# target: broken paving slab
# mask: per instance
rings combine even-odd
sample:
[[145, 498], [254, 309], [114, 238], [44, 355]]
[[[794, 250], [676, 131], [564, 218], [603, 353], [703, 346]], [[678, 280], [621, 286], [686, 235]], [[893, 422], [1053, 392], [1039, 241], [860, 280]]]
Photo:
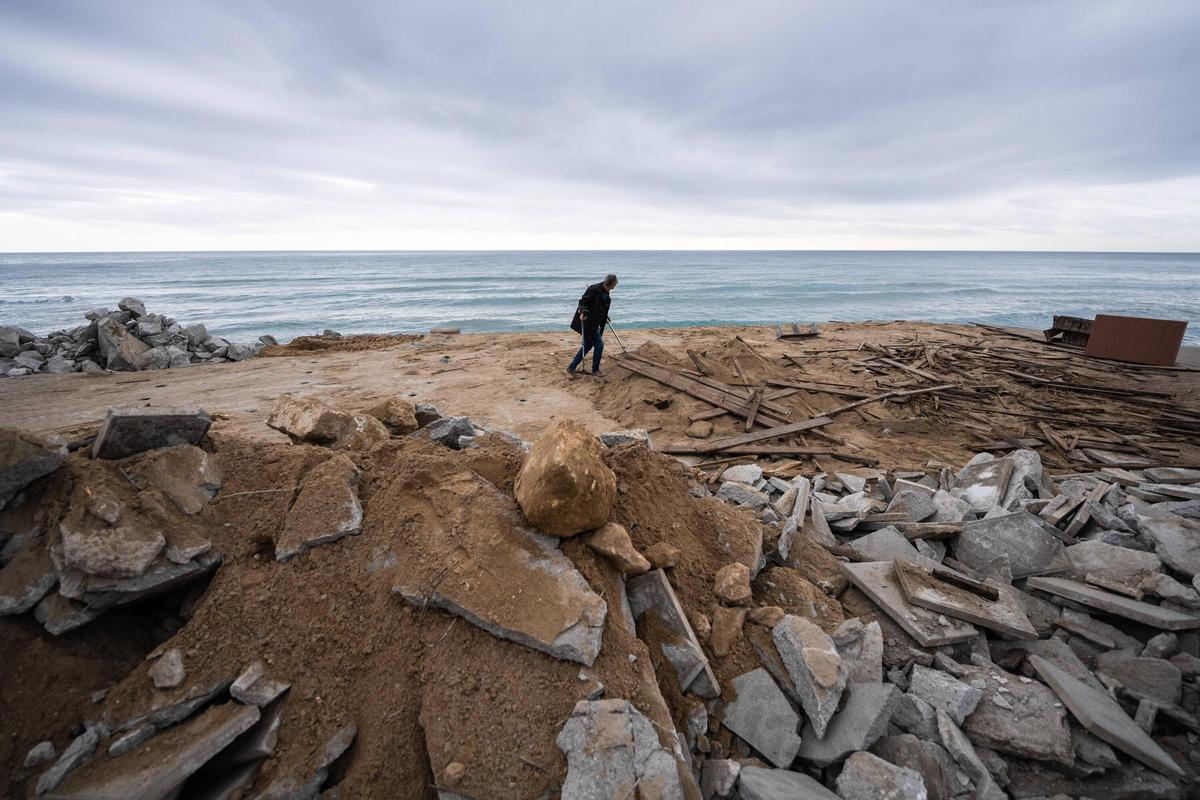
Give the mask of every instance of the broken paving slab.
[[1037, 632], [1022, 609], [1019, 598], [1011, 587], [994, 582], [987, 583], [999, 593], [999, 600], [992, 601], [966, 589], [939, 580], [932, 574], [904, 561], [896, 561], [894, 568], [895, 575], [907, 600], [913, 605], [986, 628], [1014, 639], [1037, 639]]
[[1007, 800], [1007, 796], [996, 784], [991, 773], [978, 754], [970, 740], [945, 711], [936, 710], [938, 734], [943, 746], [959, 766], [976, 785], [976, 789], [972, 800]]
[[804, 617], [788, 614], [773, 627], [772, 634], [776, 649], [786, 668], [806, 714], [818, 737], [823, 736], [830, 720], [836, 712], [847, 681], [847, 670], [832, 639], [814, 623]]
[[122, 459], [148, 450], [183, 444], [199, 445], [210, 427], [211, 419], [204, 409], [197, 407], [111, 408], [107, 413], [92, 449], [92, 457], [99, 459]]
[[620, 798], [638, 796], [683, 800], [685, 793], [679, 766], [673, 753], [663, 747], [653, 724], [626, 699], [607, 699], [594, 701], [580, 700], [556, 738], [556, 743], [567, 759], [567, 773], [561, 791], [562, 800], [586, 800], [592, 798]]
[[842, 800], [838, 796], [811, 777], [805, 774], [784, 769], [773, 769], [757, 766], [743, 766], [740, 772], [737, 788], [742, 800]]
[[1184, 773], [1171, 757], [1130, 718], [1115, 700], [1106, 693], [1087, 686], [1058, 667], [1035, 655], [1029, 658], [1030, 664], [1040, 677], [1046, 682], [1072, 714], [1087, 730], [1105, 742], [1169, 777], [1183, 779]]
[[1156, 554], [1169, 566], [1192, 577], [1200, 574], [1200, 522], [1172, 514], [1142, 516], [1139, 520], [1140, 532], [1153, 541]]
[[1012, 470], [1012, 462], [1006, 458], [996, 459], [973, 459], [956, 475], [958, 488], [955, 493], [970, 505], [975, 512], [982, 514], [1001, 504], [1007, 490]]
[[198, 514], [215, 496], [223, 484], [223, 476], [215, 458], [199, 447], [185, 444], [159, 450], [140, 460], [135, 468], [137, 475], [162, 491], [180, 510], [189, 515]]
[[892, 715], [899, 703], [901, 694], [895, 685], [884, 683], [854, 683], [847, 686], [842, 708], [833, 718], [826, 730], [823, 738], [818, 737], [810, 722], [806, 723], [802, 732], [799, 758], [817, 766], [826, 767], [842, 761], [853, 752], [867, 749], [886, 733]]
[[161, 733], [144, 746], [114, 759], [96, 759], [71, 773], [58, 788], [44, 795], [45, 800], [155, 800], [170, 796], [186, 779], [257, 722], [260, 715], [257, 707], [230, 703], [212, 707], [186, 725]]
[[1074, 749], [1066, 712], [1054, 693], [1041, 683], [1025, 677], [1011, 674], [997, 668], [980, 666], [963, 666], [961, 680], [981, 688], [982, 696], [974, 710], [959, 724], [975, 745], [1022, 758], [1057, 762], [1069, 766], [1073, 761]]
[[1083, 581], [1087, 575], [1101, 576], [1109, 580], [1136, 588], [1145, 577], [1160, 572], [1163, 562], [1153, 553], [1127, 548], [1097, 540], [1087, 540], [1067, 547], [1065, 553], [1069, 561], [1071, 578]]
[[392, 498], [429, 511], [422, 515], [421, 535], [410, 539], [407, 556], [396, 566], [397, 581], [392, 590], [420, 609], [430, 605], [460, 616], [493, 635], [563, 659], [591, 666], [600, 650], [607, 605], [557, 546], [558, 540], [527, 530], [517, 504], [487, 481], [471, 471], [459, 471], [434, 482], [404, 478], [398, 488], [404, 497], [396, 497], [392, 486], [380, 491], [392, 492]]
[[332, 457], [311, 469], [301, 480], [296, 498], [288, 512], [283, 528], [275, 545], [275, 559], [280, 562], [286, 562], [314, 547], [336, 541], [346, 536], [361, 533], [363, 512], [357, 491], [360, 470], [348, 456], [343, 453]]
[[848, 758], [841, 773], [837, 776], [836, 783], [839, 796], [845, 800], [876, 800], [881, 797], [886, 797], [890, 800], [926, 800], [927, 794], [923, 776], [918, 772], [906, 767], [898, 766], [868, 752], [858, 752]]
[[52, 635], [58, 636], [92, 621], [102, 614], [105, 609], [97, 608], [66, 598], [60, 593], [50, 593], [43, 597], [34, 610], [35, 619]]
[[910, 541], [894, 527], [890, 525], [848, 542], [847, 546], [857, 554], [861, 560], [874, 562], [904, 560], [930, 567], [940, 566], [939, 562], [922, 555]]
[[964, 719], [975, 710], [983, 696], [982, 690], [963, 682], [943, 671], [914, 664], [909, 675], [908, 694], [924, 701], [936, 709], [942, 709], [957, 723], [961, 725]]
[[54, 471], [68, 458], [68, 448], [62, 437], [56, 436], [45, 438], [10, 428], [0, 429], [0, 508], [33, 481]]
[[905, 597], [895, 573], [891, 562], [842, 563], [842, 570], [849, 580], [923, 647], [931, 647], [971, 640], [978, 635], [977, 629], [968, 623], [948, 618], [944, 615], [912, 605]]
[[716, 676], [708, 662], [686, 615], [662, 569], [656, 569], [649, 572], [627, 580], [626, 589], [632, 615], [636, 621], [647, 611], [653, 611], [667, 628], [680, 639], [677, 647], [663, 647], [664, 654], [676, 669], [680, 688], [703, 697], [716, 697], [720, 692]]
[[1096, 671], [1116, 680], [1126, 689], [1138, 692], [1151, 698], [1160, 705], [1179, 705], [1182, 695], [1182, 674], [1178, 667], [1165, 659], [1135, 656], [1126, 651], [1111, 651], [1097, 655]]
[[264, 707], [272, 703], [280, 697], [290, 688], [290, 684], [266, 677], [265, 672], [265, 664], [261, 661], [256, 661], [238, 676], [230, 686], [230, 694], [238, 701], [249, 704]]
[[766, 669], [758, 668], [734, 678], [732, 682], [737, 697], [725, 705], [722, 724], [778, 767], [789, 767], [801, 745], [801, 737], [797, 732], [800, 718]]
[[964, 522], [955, 546], [955, 558], [970, 568], [986, 573], [990, 564], [999, 556], [1006, 556], [1014, 578], [1055, 573], [1067, 570], [1069, 566], [1063, 542], [1048, 530], [1049, 524], [1027, 511], [1021, 510], [983, 519]]
[[44, 538], [36, 538], [25, 545], [7, 565], [0, 569], [0, 616], [21, 614], [36, 606], [58, 583], [58, 574], [46, 548]]
[[1105, 591], [1067, 579], [1046, 577], [1035, 577], [1028, 580], [1026, 589], [1040, 591], [1118, 616], [1161, 629], [1170, 630], [1186, 630], [1200, 627], [1200, 618]]

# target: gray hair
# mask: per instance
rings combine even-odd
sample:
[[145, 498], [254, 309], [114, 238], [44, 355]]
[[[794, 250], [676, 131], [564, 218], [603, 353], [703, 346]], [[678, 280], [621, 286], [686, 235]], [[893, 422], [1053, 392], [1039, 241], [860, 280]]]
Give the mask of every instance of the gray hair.
[[618, 281], [617, 275], [612, 273], [608, 273], [604, 278], [603, 283], [606, 286], [614, 287], [617, 285]]

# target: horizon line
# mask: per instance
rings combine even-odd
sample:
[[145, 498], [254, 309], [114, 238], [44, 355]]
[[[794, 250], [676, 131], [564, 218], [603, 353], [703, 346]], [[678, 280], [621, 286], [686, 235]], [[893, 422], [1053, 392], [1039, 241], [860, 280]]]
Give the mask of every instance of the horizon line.
[[144, 250], [32, 250], [0, 251], [1, 256], [168, 254], [298, 253], [353, 253], [360, 254], [383, 253], [981, 253], [1111, 255], [1200, 255], [1200, 251], [1154, 250], [1002, 249], [939, 249], [917, 248], [762, 248], [744, 249], [680, 248], [589, 248], [568, 249], [548, 248], [471, 248], [467, 249], [445, 248], [399, 249], [282, 249], [253, 248], [249, 249], [218, 249], [206, 250], [184, 249]]

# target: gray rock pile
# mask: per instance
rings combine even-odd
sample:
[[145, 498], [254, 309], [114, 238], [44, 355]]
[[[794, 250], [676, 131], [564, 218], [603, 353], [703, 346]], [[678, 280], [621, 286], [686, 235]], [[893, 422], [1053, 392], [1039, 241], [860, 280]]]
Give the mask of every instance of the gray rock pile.
[[699, 491], [743, 508], [777, 529], [763, 557], [781, 564], [801, 536], [839, 556], [850, 586], [839, 598], [848, 613], [859, 615], [828, 635], [806, 618], [750, 612], [773, 635], [750, 637], [764, 665], [734, 678], [735, 698], [710, 702], [706, 748], [692, 749], [693, 768], [706, 798], [812, 797], [879, 798], [1185, 797], [1200, 749], [1200, 470], [1177, 468], [1117, 469], [1049, 477], [1035, 451], [1019, 450], [1002, 457], [982, 453], [957, 470], [933, 463], [927, 470], [902, 472], [863, 469], [784, 481], [754, 464], [731, 466]]
[[116, 311], [103, 307], [91, 310], [84, 315], [87, 322], [69, 330], [57, 330], [43, 337], [17, 326], [0, 325], [0, 376], [16, 377], [38, 373], [100, 372], [105, 370], [132, 371], [185, 367], [198, 364], [240, 361], [257, 354], [271, 336], [252, 344], [235, 343], [209, 334], [203, 323], [183, 325], [169, 316], [147, 312], [143, 302], [127, 296], [119, 302]]

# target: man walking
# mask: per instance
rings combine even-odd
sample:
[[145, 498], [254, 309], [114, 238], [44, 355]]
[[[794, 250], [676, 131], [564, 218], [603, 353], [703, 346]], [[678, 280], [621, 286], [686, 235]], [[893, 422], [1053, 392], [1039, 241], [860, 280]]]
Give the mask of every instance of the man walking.
[[588, 286], [579, 302], [571, 323], [571, 328], [582, 335], [583, 343], [568, 367], [567, 372], [573, 379], [578, 376], [576, 369], [582, 362], [588, 351], [592, 350], [592, 376], [602, 376], [600, 365], [604, 347], [602, 338], [604, 328], [608, 320], [608, 313], [610, 306], [610, 293], [617, 286], [618, 280], [616, 274], [608, 274], [602, 282]]

